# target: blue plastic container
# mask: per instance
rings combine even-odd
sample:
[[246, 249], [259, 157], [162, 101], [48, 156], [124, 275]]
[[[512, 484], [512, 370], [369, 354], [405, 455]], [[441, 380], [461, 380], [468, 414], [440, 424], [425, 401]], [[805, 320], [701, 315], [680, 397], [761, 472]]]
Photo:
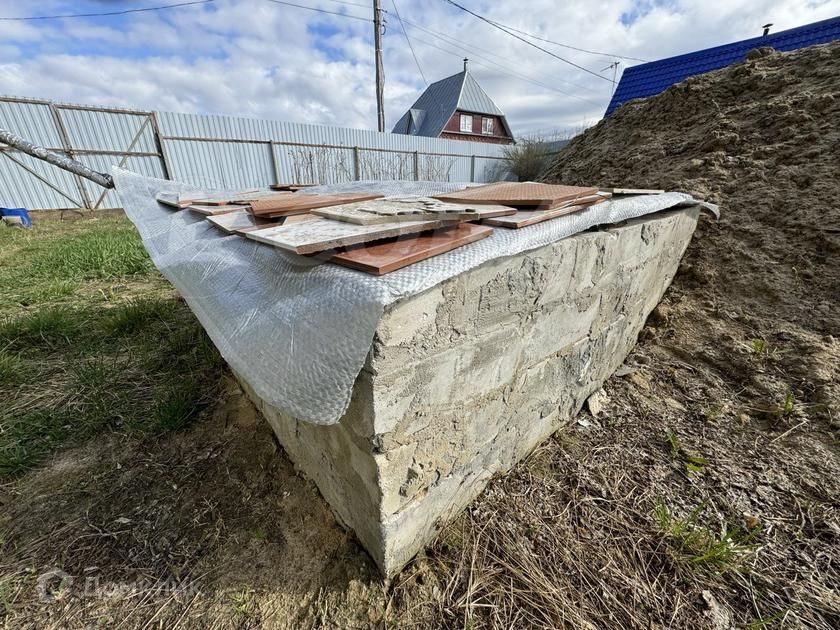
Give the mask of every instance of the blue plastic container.
[[32, 228], [32, 222], [26, 208], [0, 208], [0, 217], [18, 217], [22, 226], [26, 228]]

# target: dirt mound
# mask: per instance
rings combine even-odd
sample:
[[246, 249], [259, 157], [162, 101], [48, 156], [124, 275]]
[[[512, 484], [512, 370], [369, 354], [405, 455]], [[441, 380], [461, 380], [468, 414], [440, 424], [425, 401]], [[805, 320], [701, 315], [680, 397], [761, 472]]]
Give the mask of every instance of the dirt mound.
[[840, 242], [840, 42], [780, 54], [766, 48], [752, 51], [744, 63], [687, 80], [648, 100], [631, 102], [577, 138], [560, 154], [543, 179], [571, 184], [652, 187], [685, 191], [723, 206], [719, 224], [702, 226], [688, 254], [687, 263], [675, 284], [678, 290], [691, 288], [707, 307], [711, 304], [761, 320], [759, 326], [782, 336], [806, 332], [790, 358], [811, 364], [797, 372], [813, 381], [822, 402], [837, 395], [837, 347], [830, 336], [840, 334], [840, 269], [837, 264]]
[[[691, 514], [691, 505], [711, 506], [718, 522], [726, 522], [725, 512], [759, 514], [766, 526], [754, 540], [762, 550], [749, 563], [753, 577], [761, 575], [761, 599], [725, 572], [710, 582], [691, 578], [676, 591], [695, 594], [696, 614], [703, 612], [702, 588], [711, 589], [739, 624], [777, 614], [794, 625], [836, 628], [838, 599], [824, 596], [838, 578], [840, 539], [837, 517], [840, 421], [840, 200], [840, 48], [840, 42], [786, 53], [763, 49], [752, 51], [744, 63], [687, 80], [648, 100], [631, 102], [569, 143], [543, 177], [545, 182], [681, 190], [721, 205], [721, 220], [702, 220], [670, 290], [649, 319], [634, 353], [649, 381], [643, 389], [614, 378], [605, 386], [614, 401], [606, 436], [620, 454], [640, 436], [649, 444], [663, 428], [708, 456], [703, 473], [680, 481], [657, 479], [649, 464], [638, 466], [628, 459], [612, 463], [634, 479], [633, 487], [649, 488], [679, 512]], [[797, 525], [796, 511], [805, 504], [821, 512], [810, 525]]]

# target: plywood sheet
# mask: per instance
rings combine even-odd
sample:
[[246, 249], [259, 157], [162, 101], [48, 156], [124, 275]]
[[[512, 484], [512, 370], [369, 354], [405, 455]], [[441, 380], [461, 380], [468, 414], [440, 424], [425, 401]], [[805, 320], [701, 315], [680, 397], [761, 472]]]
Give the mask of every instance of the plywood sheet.
[[379, 225], [361, 225], [331, 220], [318, 216], [314, 220], [247, 232], [246, 237], [300, 254], [309, 254], [347, 246], [452, 226], [458, 222], [450, 220], [418, 221], [403, 221]]
[[330, 261], [345, 266], [376, 275], [380, 275], [452, 250], [456, 248], [489, 236], [494, 228], [470, 223], [463, 223], [451, 228], [365, 245], [354, 246], [333, 256]]
[[574, 201], [580, 198], [597, 194], [598, 188], [546, 184], [534, 182], [505, 182], [473, 187], [461, 191], [439, 195], [435, 197], [440, 200], [453, 203], [483, 203], [507, 205], [517, 207], [535, 207], [542, 206], [546, 208], [555, 207], [558, 203]]
[[607, 200], [602, 198], [596, 202], [583, 205], [569, 205], [549, 210], [521, 210], [511, 215], [486, 219], [481, 222], [493, 226], [510, 228], [514, 229], [524, 227], [576, 212], [588, 207]]
[[305, 212], [319, 208], [333, 206], [382, 198], [382, 194], [358, 193], [324, 194], [290, 193], [282, 197], [267, 199], [256, 199], [250, 202], [252, 213], [259, 216], [280, 216]]

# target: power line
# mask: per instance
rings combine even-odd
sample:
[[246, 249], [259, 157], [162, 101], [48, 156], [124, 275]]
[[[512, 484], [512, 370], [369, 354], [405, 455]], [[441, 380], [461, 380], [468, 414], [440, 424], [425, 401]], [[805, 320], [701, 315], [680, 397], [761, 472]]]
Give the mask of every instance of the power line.
[[580, 48], [541, 37], [495, 21], [494, 23], [521, 34], [534, 39], [573, 50], [589, 54], [611, 57], [647, 63], [649, 60], [639, 58], [608, 53], [598, 52]]
[[603, 80], [609, 82], [611, 80], [599, 74], [580, 65], [566, 59], [528, 40], [485, 17], [470, 10], [452, 0], [445, 0], [445, 1], [463, 11], [479, 19], [517, 39], [557, 59]]
[[366, 4], [362, 4], [354, 2], [350, 2], [345, 0], [329, 0], [329, 1], [350, 6], [360, 7], [361, 8], [368, 9], [371, 7]]
[[[477, 61], [471, 57], [471, 62], [477, 65], [530, 83], [551, 91], [559, 93], [569, 97], [577, 99], [593, 106], [601, 107], [602, 105], [572, 93], [567, 92], [541, 82], [533, 78], [508, 69], [501, 65], [473, 52], [466, 48], [446, 42], [449, 45], [459, 48], [480, 59], [484, 59], [488, 61], [490, 65]], [[462, 54], [441, 47], [416, 36], [414, 36], [415, 41], [419, 42], [436, 49], [451, 55], [460, 57]]]
[[[497, 58], [506, 61], [513, 61], [508, 58], [472, 44], [471, 48], [467, 48], [456, 39], [443, 33], [425, 27], [404, 18], [403, 22], [414, 28], [416, 28], [459, 48], [471, 54], [478, 55], [473, 51], [478, 50]], [[567, 80], [559, 77], [552, 77], [558, 80], [580, 89], [591, 92], [594, 91], [592, 89]], [[489, 59], [486, 61], [505, 67]]]
[[[284, 0], [267, 0], [268, 2], [317, 12], [353, 19], [364, 21], [371, 21], [371, 19], [354, 15], [332, 11], [283, 1]], [[351, 3], [341, 2], [343, 4], [349, 4]], [[357, 7], [362, 5], [353, 5]], [[331, 0], [336, 1], [338, 0]]]
[[413, 46], [406, 30], [405, 25], [400, 15], [396, 4], [396, 0], [392, 0], [392, 4], [394, 8], [397, 18], [400, 23], [403, 32], [415, 62], [425, 85], [428, 87], [428, 82], [423, 72]]
[[14, 17], [0, 17], [1, 21], [27, 21], [89, 17], [110, 16], [153, 11], [159, 11], [174, 8], [211, 3], [216, 0], [194, 0], [194, 1], [165, 5], [132, 9], [127, 9], [119, 11], [95, 13], [57, 15]]

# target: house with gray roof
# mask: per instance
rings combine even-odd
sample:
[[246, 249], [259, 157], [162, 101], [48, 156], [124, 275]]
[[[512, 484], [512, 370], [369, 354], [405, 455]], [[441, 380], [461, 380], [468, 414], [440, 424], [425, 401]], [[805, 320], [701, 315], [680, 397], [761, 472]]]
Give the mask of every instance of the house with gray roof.
[[513, 143], [514, 139], [504, 114], [482, 88], [466, 68], [468, 59], [464, 59], [464, 71], [431, 84], [394, 126], [392, 133], [451, 139], [507, 144]]

